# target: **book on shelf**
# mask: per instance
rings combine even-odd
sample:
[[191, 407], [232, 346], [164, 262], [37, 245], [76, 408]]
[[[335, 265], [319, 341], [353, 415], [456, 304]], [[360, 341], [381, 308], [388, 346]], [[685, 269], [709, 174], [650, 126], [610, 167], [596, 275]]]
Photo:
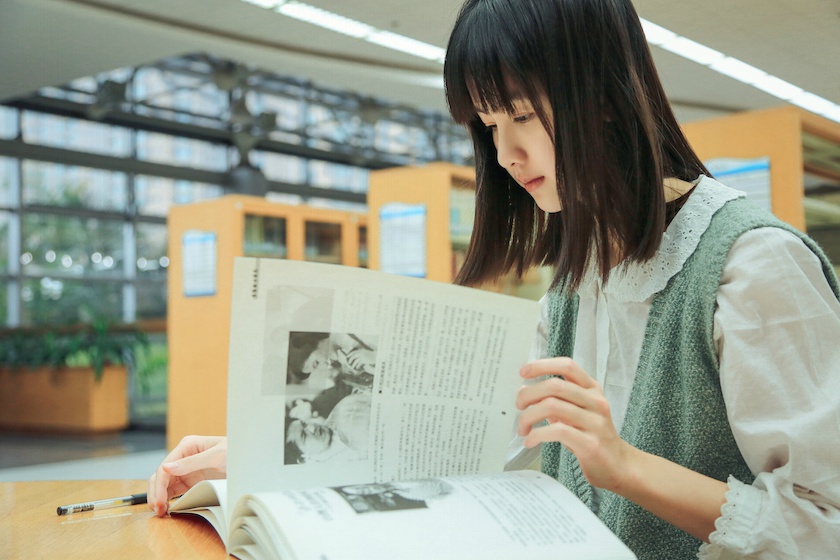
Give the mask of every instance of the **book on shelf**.
[[521, 383], [517, 371], [527, 360], [539, 316], [539, 303], [492, 292], [344, 266], [284, 260], [239, 257], [234, 266], [228, 384], [227, 437], [227, 480], [202, 481], [170, 505], [172, 515], [197, 514], [210, 521], [231, 555], [241, 559], [349, 560], [358, 558], [457, 559], [558, 558], [630, 560], [635, 557], [591, 511], [560, 483], [534, 470], [503, 471], [516, 417], [515, 396]]

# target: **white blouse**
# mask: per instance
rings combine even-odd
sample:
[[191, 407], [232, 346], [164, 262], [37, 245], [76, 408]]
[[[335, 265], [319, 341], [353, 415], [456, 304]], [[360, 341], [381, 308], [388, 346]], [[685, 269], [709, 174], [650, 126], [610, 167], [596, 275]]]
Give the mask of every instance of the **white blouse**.
[[[757, 480], [750, 486], [730, 477], [725, 502], [708, 544], [700, 546], [700, 559], [735, 559], [830, 558], [840, 556], [840, 305], [822, 273], [820, 260], [794, 235], [778, 228], [760, 228], [744, 233], [734, 244], [727, 259], [718, 293], [714, 324], [714, 339], [720, 361], [720, 383], [734, 437], [744, 458]], [[619, 266], [604, 286], [593, 270], [586, 276], [579, 290], [580, 298], [573, 359], [603, 386], [618, 431], [623, 424], [640, 354], [651, 301], [693, 253], [714, 212], [728, 200], [745, 195], [704, 176], [669, 226], [657, 256], [643, 265]], [[547, 312], [545, 302], [532, 356], [546, 356]], [[535, 456], [521, 450], [521, 440], [513, 438], [509, 467], [520, 468]]]

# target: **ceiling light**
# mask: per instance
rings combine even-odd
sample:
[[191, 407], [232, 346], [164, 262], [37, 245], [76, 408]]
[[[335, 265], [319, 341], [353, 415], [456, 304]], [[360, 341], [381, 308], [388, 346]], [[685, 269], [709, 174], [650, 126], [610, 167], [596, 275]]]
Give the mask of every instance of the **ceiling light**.
[[802, 93], [803, 89], [779, 78], [768, 74], [752, 84], [755, 87], [781, 99], [788, 100]]
[[377, 30], [373, 27], [349, 18], [309, 5], [294, 1], [289, 1], [277, 6], [276, 11], [286, 16], [313, 24], [356, 38], [363, 38]]
[[830, 109], [820, 114], [825, 117], [840, 123], [840, 106], [835, 105]]
[[377, 32], [365, 38], [367, 41], [396, 50], [414, 55], [429, 60], [437, 60], [442, 59], [445, 55], [445, 49], [426, 43], [388, 31], [377, 31]]
[[272, 9], [279, 4], [286, 0], [243, 0], [244, 2], [249, 3], [262, 8]]
[[797, 86], [732, 57], [693, 41], [647, 20], [641, 19], [642, 26], [648, 43], [662, 48], [685, 58], [706, 66], [717, 72], [753, 86], [778, 98], [840, 123], [840, 105], [806, 91]]
[[644, 19], [641, 19], [642, 26], [648, 43], [659, 46], [678, 37], [675, 33], [665, 28]]
[[703, 65], [709, 65], [725, 58], [722, 53], [687, 38], [676, 35], [673, 39], [667, 40], [659, 46], [671, 52]]
[[715, 61], [709, 65], [711, 69], [745, 83], [752, 84], [756, 82], [765, 76], [768, 76], [766, 72], [732, 57], [727, 56], [720, 60]]
[[826, 99], [809, 92], [803, 91], [793, 96], [789, 100], [791, 103], [817, 114], [824, 114], [832, 110], [835, 104]]

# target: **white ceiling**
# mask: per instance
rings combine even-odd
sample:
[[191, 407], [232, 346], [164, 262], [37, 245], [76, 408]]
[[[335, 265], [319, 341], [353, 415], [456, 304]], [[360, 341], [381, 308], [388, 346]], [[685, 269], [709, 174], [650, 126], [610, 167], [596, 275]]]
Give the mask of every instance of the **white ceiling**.
[[[75, 78], [188, 53], [207, 52], [270, 71], [307, 78], [320, 85], [350, 90], [417, 107], [445, 111], [440, 65], [327, 31], [236, 0], [0, 0], [0, 100], [7, 100], [44, 86], [63, 84]], [[840, 103], [840, 3], [833, 0], [711, 0], [687, 2], [683, 0], [635, 0], [640, 16], [766, 71], [836, 103]], [[763, 108], [783, 104], [779, 99], [654, 47], [654, 55], [667, 91], [682, 121], [718, 116], [728, 111]], [[444, 48], [460, 0], [309, 0], [309, 4]]]

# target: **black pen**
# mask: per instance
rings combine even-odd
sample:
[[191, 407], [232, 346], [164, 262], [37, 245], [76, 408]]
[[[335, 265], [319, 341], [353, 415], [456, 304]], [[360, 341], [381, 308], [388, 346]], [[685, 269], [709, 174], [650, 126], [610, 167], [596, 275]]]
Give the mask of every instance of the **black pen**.
[[75, 513], [116, 507], [147, 503], [147, 493], [137, 494], [115, 498], [101, 500], [97, 500], [83, 503], [60, 506], [56, 509], [59, 516]]

